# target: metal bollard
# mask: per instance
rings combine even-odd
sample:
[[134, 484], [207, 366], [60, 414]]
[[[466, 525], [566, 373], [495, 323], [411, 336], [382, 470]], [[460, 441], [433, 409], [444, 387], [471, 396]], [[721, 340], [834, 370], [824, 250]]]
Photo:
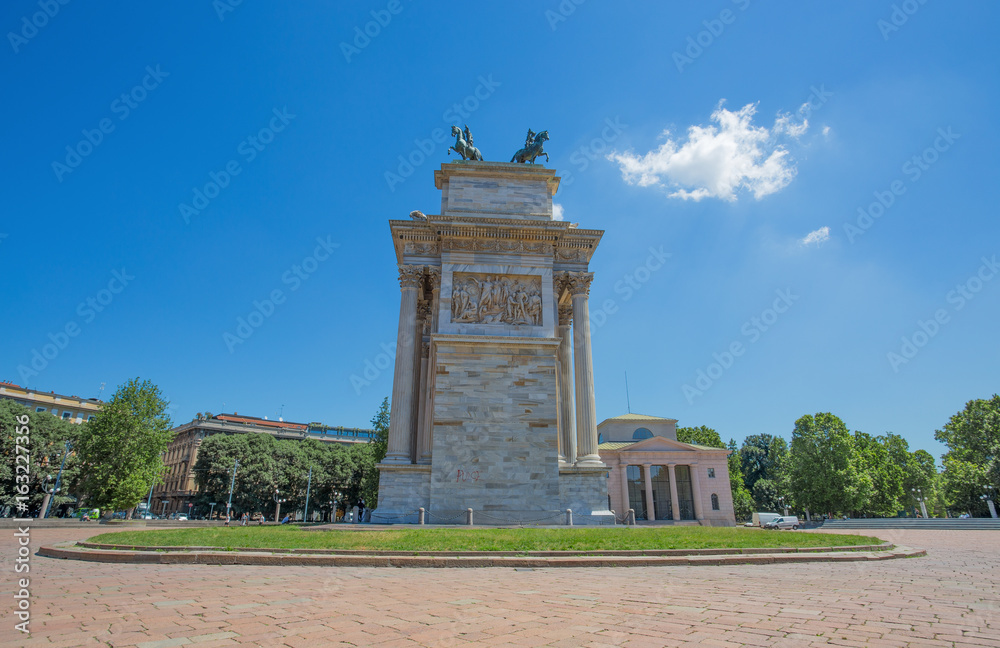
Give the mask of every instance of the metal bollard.
[[634, 509], [628, 509], [627, 525], [634, 526], [636, 523], [635, 513]]
[[470, 526], [473, 526], [473, 510], [472, 508], [468, 508], [466, 512], [467, 513], [467, 517], [466, 524]]
[[569, 526], [573, 526], [573, 517], [572, 510], [570, 509], [566, 509], [565, 514], [566, 512], [566, 525]]
[[424, 525], [425, 523], [425, 510], [422, 506], [418, 510], [418, 524], [420, 525]]

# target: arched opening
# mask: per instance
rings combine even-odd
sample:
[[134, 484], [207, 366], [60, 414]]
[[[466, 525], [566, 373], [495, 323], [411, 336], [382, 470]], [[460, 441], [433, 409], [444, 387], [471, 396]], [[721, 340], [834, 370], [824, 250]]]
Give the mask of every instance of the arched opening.
[[719, 499], [717, 494], [713, 493], [711, 496], [711, 500], [712, 510], [718, 511], [720, 508]]
[[633, 438], [635, 440], [639, 440], [651, 438], [653, 437], [653, 433], [649, 430], [645, 428], [639, 428], [634, 431]]

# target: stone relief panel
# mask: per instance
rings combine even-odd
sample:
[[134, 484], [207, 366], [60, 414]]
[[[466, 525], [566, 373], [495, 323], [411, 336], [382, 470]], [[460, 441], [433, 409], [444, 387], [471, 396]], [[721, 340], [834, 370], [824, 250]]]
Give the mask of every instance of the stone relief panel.
[[541, 277], [532, 275], [505, 275], [455, 272], [453, 276], [452, 304], [451, 317], [453, 323], [477, 323], [540, 326], [542, 322], [542, 298]]

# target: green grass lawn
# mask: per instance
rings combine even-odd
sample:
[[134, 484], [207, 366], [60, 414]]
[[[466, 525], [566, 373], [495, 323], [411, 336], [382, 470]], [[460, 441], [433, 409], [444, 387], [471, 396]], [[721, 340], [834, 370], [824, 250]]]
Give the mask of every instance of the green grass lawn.
[[207, 546], [223, 548], [284, 548], [420, 551], [562, 551], [798, 547], [844, 546], [882, 543], [877, 537], [773, 531], [743, 528], [680, 527], [638, 528], [619, 527], [613, 528], [518, 529], [482, 528], [471, 529], [429, 528], [388, 529], [365, 531], [332, 530], [328, 531], [306, 531], [296, 527], [265, 526], [261, 527], [216, 527], [168, 530], [137, 530], [101, 534], [89, 540], [96, 543], [144, 546]]

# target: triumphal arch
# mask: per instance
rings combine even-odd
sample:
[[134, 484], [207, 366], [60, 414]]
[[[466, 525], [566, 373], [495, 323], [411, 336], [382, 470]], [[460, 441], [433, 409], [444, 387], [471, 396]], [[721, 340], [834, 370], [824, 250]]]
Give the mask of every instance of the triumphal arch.
[[560, 182], [554, 171], [539, 165], [468, 160], [445, 163], [433, 176], [442, 195], [439, 215], [412, 212], [409, 219], [389, 221], [398, 264], [401, 295], [387, 454], [380, 466], [379, 500], [372, 522], [416, 522], [421, 507], [428, 523], [462, 523], [471, 508], [476, 524], [531, 523], [564, 524], [567, 509], [572, 509], [574, 524], [610, 524], [614, 515], [608, 510], [607, 469], [598, 454], [588, 302], [592, 275], [588, 266], [604, 232], [553, 219], [552, 199]]

